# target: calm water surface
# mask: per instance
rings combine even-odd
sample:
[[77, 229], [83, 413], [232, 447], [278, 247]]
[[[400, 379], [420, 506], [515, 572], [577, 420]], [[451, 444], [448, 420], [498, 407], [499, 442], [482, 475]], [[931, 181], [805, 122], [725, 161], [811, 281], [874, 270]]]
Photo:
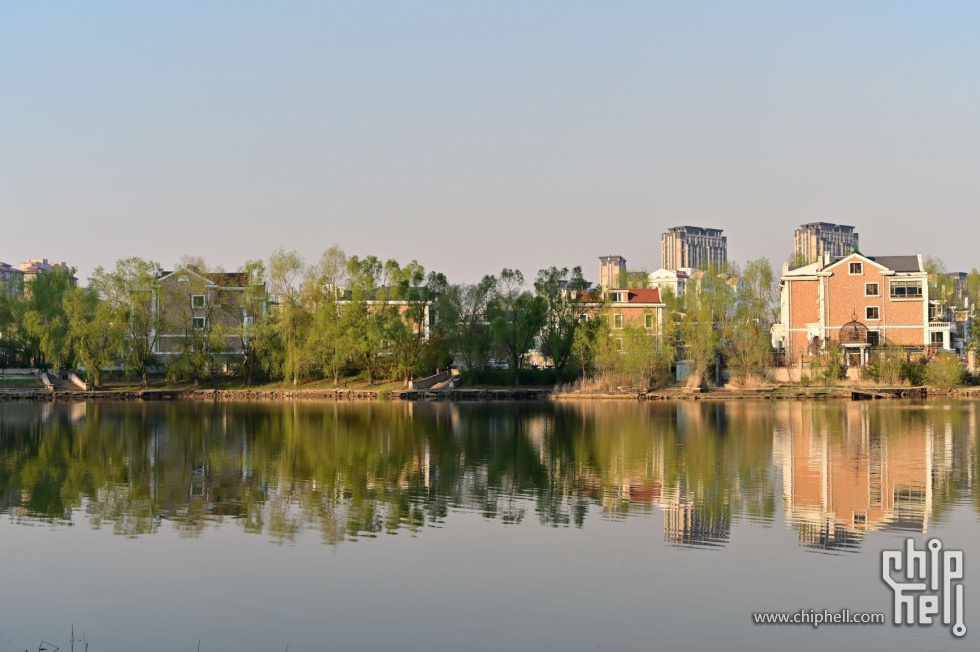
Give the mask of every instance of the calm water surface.
[[[980, 628], [980, 546], [977, 433], [979, 403], [850, 403], [694, 402], [546, 404], [96, 403], [85, 404], [0, 404], [0, 650], [36, 650], [42, 640], [69, 649], [72, 623], [91, 650], [203, 650], [371, 650], [825, 650], [975, 650]], [[908, 536], [922, 544], [933, 536], [966, 554], [966, 638], [954, 639], [945, 626], [756, 626], [753, 611], [842, 610], [891, 613], [891, 592], [880, 580], [881, 551], [899, 548]]]

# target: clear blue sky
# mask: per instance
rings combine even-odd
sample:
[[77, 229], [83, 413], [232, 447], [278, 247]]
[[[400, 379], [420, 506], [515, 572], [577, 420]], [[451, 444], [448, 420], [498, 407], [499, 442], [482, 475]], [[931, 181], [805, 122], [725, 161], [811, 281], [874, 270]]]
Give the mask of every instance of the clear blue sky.
[[939, 254], [951, 270], [980, 266], [980, 37], [980, 4], [964, 2], [404, 2], [235, 2], [0, 2], [0, 259], [14, 264], [26, 257], [62, 258], [79, 267], [83, 279], [95, 266], [136, 254], [169, 266], [188, 253], [233, 269], [249, 258], [266, 258], [280, 245], [314, 259], [335, 241], [349, 253], [418, 261], [463, 282], [513, 266], [532, 276], [541, 266], [581, 264], [595, 281], [599, 255], [620, 253], [635, 267], [659, 267], [659, 236], [669, 225], [692, 224], [726, 229], [732, 260], [767, 256], [777, 264], [792, 251], [792, 230], [802, 222], [821, 220], [856, 225], [865, 254]]

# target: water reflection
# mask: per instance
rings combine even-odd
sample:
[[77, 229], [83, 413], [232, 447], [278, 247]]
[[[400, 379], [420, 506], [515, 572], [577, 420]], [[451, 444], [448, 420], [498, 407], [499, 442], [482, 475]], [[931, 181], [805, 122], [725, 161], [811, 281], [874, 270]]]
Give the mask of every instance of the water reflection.
[[807, 548], [836, 551], [856, 548], [869, 531], [888, 529], [925, 531], [953, 505], [968, 499], [976, 504], [976, 403], [679, 403], [491, 404], [265, 404], [143, 403], [7, 404], [0, 406], [0, 511], [17, 523], [87, 524], [130, 537], [174, 526], [182, 536], [199, 536], [208, 527], [230, 522], [248, 533], [263, 533], [281, 544], [313, 529], [329, 544], [401, 531], [413, 533], [448, 520], [455, 509], [476, 510], [486, 518], [514, 524], [533, 519], [544, 525], [582, 527], [589, 518], [621, 519], [662, 514], [665, 543], [683, 546], [723, 546], [730, 540], [733, 518], [772, 524], [784, 519]]

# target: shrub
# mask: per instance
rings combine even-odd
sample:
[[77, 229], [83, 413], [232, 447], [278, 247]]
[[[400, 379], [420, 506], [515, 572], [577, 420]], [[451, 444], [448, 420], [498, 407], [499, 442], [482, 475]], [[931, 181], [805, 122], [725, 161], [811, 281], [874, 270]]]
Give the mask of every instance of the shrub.
[[908, 381], [912, 386], [919, 386], [924, 384], [925, 380], [925, 375], [927, 363], [927, 358], [923, 356], [915, 360], [908, 360], [902, 363], [901, 376], [902, 380]]
[[925, 366], [925, 381], [928, 385], [944, 390], [948, 390], [963, 384], [965, 372], [957, 357], [953, 353], [941, 352]]
[[[463, 385], [513, 386], [513, 371], [509, 370], [471, 369], [462, 371], [460, 378]], [[519, 373], [520, 385], [541, 386], [554, 385], [558, 380], [556, 369], [522, 369]]]

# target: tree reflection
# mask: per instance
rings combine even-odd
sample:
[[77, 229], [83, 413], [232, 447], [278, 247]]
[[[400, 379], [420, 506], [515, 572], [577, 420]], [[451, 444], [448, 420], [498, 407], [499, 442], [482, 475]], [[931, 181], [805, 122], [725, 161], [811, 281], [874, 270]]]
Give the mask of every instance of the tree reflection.
[[674, 403], [354, 404], [330, 403], [165, 403], [7, 404], [0, 406], [0, 510], [19, 522], [73, 523], [84, 517], [93, 528], [111, 527], [116, 534], [135, 536], [154, 533], [166, 522], [183, 537], [197, 537], [216, 524], [233, 522], [246, 533], [262, 534], [281, 545], [315, 529], [327, 545], [403, 531], [415, 533], [448, 520], [454, 510], [469, 510], [506, 524], [521, 524], [533, 513], [539, 523], [552, 527], [582, 527], [588, 518], [620, 519], [662, 512], [665, 542], [678, 545], [725, 545], [738, 518], [771, 525], [780, 507], [806, 547], [842, 550], [857, 545], [867, 531], [884, 528], [926, 529], [966, 496], [977, 479], [975, 404], [772, 403], [687, 401]]

